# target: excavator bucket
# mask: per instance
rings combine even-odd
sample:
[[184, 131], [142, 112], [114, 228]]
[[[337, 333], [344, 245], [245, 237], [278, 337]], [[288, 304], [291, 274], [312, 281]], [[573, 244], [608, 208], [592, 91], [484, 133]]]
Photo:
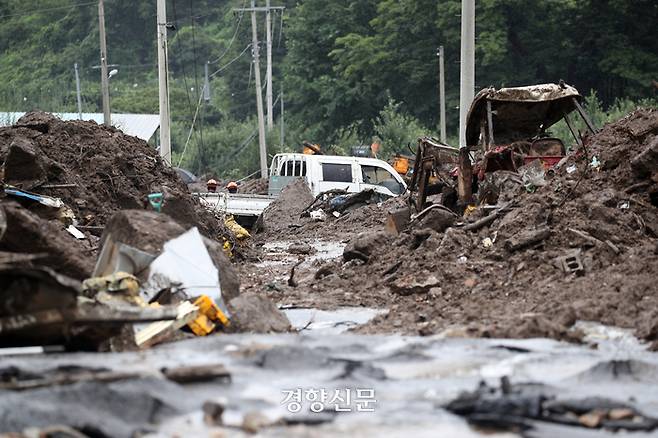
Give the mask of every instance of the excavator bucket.
[[410, 207], [407, 206], [394, 211], [388, 213], [386, 222], [385, 229], [389, 234], [397, 235], [407, 227], [410, 221], [411, 212]]

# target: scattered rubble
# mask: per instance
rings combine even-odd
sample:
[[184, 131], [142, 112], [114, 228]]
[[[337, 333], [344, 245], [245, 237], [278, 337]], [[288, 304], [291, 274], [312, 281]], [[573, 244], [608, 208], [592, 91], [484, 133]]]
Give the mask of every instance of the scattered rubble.
[[[323, 275], [296, 275], [298, 286], [269, 294], [277, 300], [322, 308], [352, 305], [389, 308], [391, 312], [356, 330], [363, 332], [441, 333], [446, 327], [462, 326], [467, 336], [522, 337], [547, 336], [576, 341], [581, 335], [571, 327], [576, 320], [591, 320], [618, 326], [635, 328], [638, 336], [650, 341], [658, 341], [655, 309], [658, 305], [658, 296], [655, 281], [657, 275], [658, 213], [658, 182], [652, 179], [657, 171], [652, 153], [658, 134], [658, 111], [643, 108], [585, 138], [584, 145], [546, 173], [545, 184], [534, 184], [530, 192], [517, 174], [503, 170], [487, 174], [489, 181], [497, 181], [487, 201], [461, 219], [441, 209], [413, 223], [400, 234], [382, 234], [387, 213], [405, 205], [406, 200], [401, 197], [359, 208], [340, 218], [329, 217], [325, 224], [306, 223], [292, 216], [290, 223], [297, 221], [302, 225], [284, 234], [309, 242], [315, 239], [348, 241], [343, 262], [316, 262], [310, 269]], [[601, 163], [598, 168], [590, 166], [594, 155]], [[419, 313], [427, 316], [422, 322], [418, 320]], [[569, 166], [576, 166], [576, 172], [568, 172]]]

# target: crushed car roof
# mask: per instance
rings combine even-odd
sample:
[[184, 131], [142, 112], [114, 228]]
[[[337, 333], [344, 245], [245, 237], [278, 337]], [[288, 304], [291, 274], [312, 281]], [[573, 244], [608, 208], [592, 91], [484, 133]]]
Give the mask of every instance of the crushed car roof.
[[493, 127], [494, 138], [496, 143], [513, 141], [528, 138], [551, 126], [575, 109], [573, 97], [582, 101], [582, 97], [575, 88], [563, 83], [558, 84], [544, 84], [521, 87], [516, 87], [496, 89], [492, 87], [481, 90], [475, 97], [468, 113], [466, 135], [467, 144], [472, 146], [478, 144], [481, 120], [486, 120], [487, 114], [487, 101], [491, 102], [492, 107]]

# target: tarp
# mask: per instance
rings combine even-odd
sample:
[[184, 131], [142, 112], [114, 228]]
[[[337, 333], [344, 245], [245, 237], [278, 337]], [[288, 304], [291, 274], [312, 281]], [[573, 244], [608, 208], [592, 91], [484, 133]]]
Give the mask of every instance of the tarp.
[[546, 129], [561, 119], [565, 113], [569, 113], [576, 109], [572, 99], [582, 100], [581, 94], [573, 87], [562, 83], [560, 84], [543, 84], [523, 87], [503, 88], [498, 90], [492, 87], [481, 90], [475, 97], [469, 111], [467, 120], [466, 139], [469, 146], [477, 145], [480, 134], [480, 122], [487, 119], [487, 101], [491, 101], [493, 116], [493, 128], [495, 143], [510, 142], [521, 139], [527, 139], [539, 133], [541, 129]]

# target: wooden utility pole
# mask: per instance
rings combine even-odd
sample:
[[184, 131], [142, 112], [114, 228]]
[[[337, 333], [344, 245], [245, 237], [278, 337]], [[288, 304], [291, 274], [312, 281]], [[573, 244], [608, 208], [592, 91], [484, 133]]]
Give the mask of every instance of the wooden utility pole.
[[267, 149], [265, 135], [262, 95], [259, 60], [259, 51], [257, 29], [257, 25], [255, 5], [255, 0], [251, 0], [252, 47], [253, 60], [255, 75], [255, 84], [257, 104], [258, 120], [259, 144], [260, 167], [261, 171], [261, 178], [267, 178]]
[[283, 149], [285, 138], [284, 114], [284, 99], [283, 88], [281, 85], [280, 94], [280, 101], [281, 99], [280, 107], [281, 111], [280, 112], [280, 145], [282, 149]]
[[445, 116], [446, 118], [445, 109], [445, 85], [444, 62], [444, 47], [440, 46], [438, 50], [439, 70], [439, 108], [440, 138], [441, 142], [445, 144], [446, 142], [446, 123]]
[[104, 125], [111, 126], [111, 119], [109, 95], [109, 82], [107, 66], [107, 55], [106, 38], [104, 14], [104, 0], [99, 0], [98, 6], [100, 50], [101, 66], [101, 79], [102, 101], [104, 120]]
[[80, 80], [79, 76], [78, 65], [77, 61], [74, 65], [76, 84], [77, 107], [78, 108], [79, 120], [82, 120], [82, 113], [81, 92]]
[[159, 92], [160, 133], [160, 153], [166, 163], [171, 166], [170, 116], [169, 95], [168, 70], [167, 35], [166, 0], [157, 0], [157, 36]]
[[474, 0], [462, 0], [461, 31], [460, 87], [460, 148], [467, 147], [465, 136], [467, 114], [474, 97], [475, 67], [474, 51], [475, 39], [475, 11]]
[[266, 33], [267, 55], [266, 82], [267, 119], [267, 127], [268, 131], [272, 129], [273, 125], [273, 111], [272, 88], [272, 34], [270, 0], [266, 0]]
[[461, 27], [460, 88], [460, 124], [459, 128], [460, 138], [459, 170], [458, 183], [458, 193], [460, 201], [464, 206], [472, 201], [472, 166], [469, 154], [466, 138], [466, 131], [467, 115], [474, 97], [475, 77], [475, 60], [474, 56], [475, 36], [475, 0], [462, 0]]

